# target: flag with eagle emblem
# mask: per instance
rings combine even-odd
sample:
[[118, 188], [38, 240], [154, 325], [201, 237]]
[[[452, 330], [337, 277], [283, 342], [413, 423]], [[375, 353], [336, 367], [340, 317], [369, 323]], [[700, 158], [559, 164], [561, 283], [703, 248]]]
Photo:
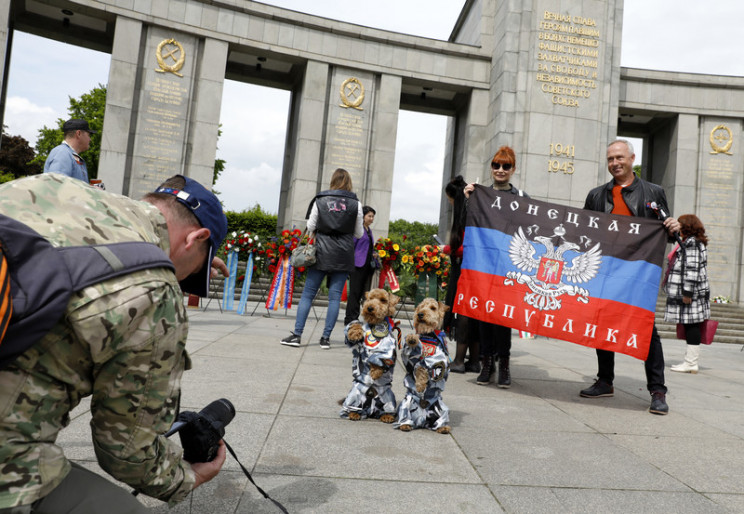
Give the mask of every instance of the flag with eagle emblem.
[[477, 185], [469, 199], [461, 275], [457, 287], [454, 312], [484, 321], [544, 336], [629, 355], [642, 360], [646, 360], [653, 326], [667, 232], [659, 220], [600, 213], [517, 196]]

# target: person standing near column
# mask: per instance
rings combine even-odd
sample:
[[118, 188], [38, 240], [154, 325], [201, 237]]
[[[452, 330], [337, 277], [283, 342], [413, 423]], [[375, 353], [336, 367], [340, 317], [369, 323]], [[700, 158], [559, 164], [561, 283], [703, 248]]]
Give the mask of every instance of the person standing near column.
[[670, 254], [667, 274], [664, 285], [667, 296], [665, 315], [665, 320], [684, 325], [687, 345], [684, 362], [670, 367], [671, 371], [696, 374], [698, 370], [702, 323], [710, 317], [710, 289], [707, 274], [707, 247], [708, 241], [702, 221], [692, 213], [678, 217], [681, 228], [682, 249], [677, 245]]
[[376, 213], [375, 209], [370, 206], [362, 206], [364, 235], [360, 238], [354, 238], [354, 251], [355, 267], [350, 275], [347, 301], [344, 322], [345, 326], [358, 319], [362, 297], [365, 292], [370, 290], [372, 277], [376, 268], [372, 265], [376, 262], [377, 254], [374, 248], [374, 238], [370, 227], [374, 220]]
[[301, 337], [313, 301], [325, 276], [329, 277], [328, 307], [323, 333], [319, 342], [321, 349], [330, 349], [330, 335], [337, 321], [343, 288], [349, 274], [354, 268], [354, 237], [361, 238], [364, 233], [362, 208], [355, 193], [352, 192], [352, 181], [349, 172], [339, 167], [332, 175], [329, 190], [319, 192], [312, 201], [308, 210], [307, 229], [309, 233], [315, 232], [316, 263], [307, 269], [307, 276], [298, 308], [294, 331], [280, 341], [281, 345], [300, 347]]
[[95, 134], [95, 131], [91, 130], [87, 121], [80, 119], [70, 119], [63, 124], [64, 139], [62, 143], [51, 150], [46, 159], [43, 173], [57, 173], [69, 176], [89, 183], [87, 168], [86, 164], [80, 155], [90, 148], [91, 134]]
[[[480, 339], [481, 371], [475, 382], [480, 385], [486, 385], [490, 383], [495, 372], [495, 358], [498, 357], [498, 373], [497, 385], [501, 388], [509, 388], [511, 384], [510, 370], [511, 328], [478, 320]], [[527, 194], [513, 186], [509, 181], [516, 170], [516, 158], [514, 150], [508, 146], [502, 146], [498, 150], [490, 163], [494, 189], [529, 198]], [[468, 184], [464, 189], [464, 193], [467, 198], [475, 188], [475, 184]]]
[[[657, 215], [650, 205], [657, 204], [659, 212], [669, 212], [665, 193], [662, 187], [644, 180], [636, 176], [633, 167], [635, 156], [632, 145], [628, 140], [619, 139], [610, 143], [607, 148], [607, 164], [612, 180], [591, 190], [585, 200], [584, 209], [614, 214], [656, 219]], [[654, 324], [645, 366], [647, 389], [651, 395], [650, 414], [667, 415], [669, 410], [666, 400], [666, 389], [664, 375], [664, 360], [661, 339]], [[598, 372], [596, 381], [589, 387], [580, 391], [580, 396], [584, 398], [614, 397], [614, 352], [597, 349]], [[672, 217], [667, 217], [663, 223], [669, 236], [679, 231], [679, 221]]]

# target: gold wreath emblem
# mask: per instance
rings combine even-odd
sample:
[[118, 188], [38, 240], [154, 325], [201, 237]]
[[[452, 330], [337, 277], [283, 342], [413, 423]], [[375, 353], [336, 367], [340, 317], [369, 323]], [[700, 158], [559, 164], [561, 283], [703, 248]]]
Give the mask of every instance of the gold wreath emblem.
[[[183, 67], [185, 60], [185, 51], [180, 43], [173, 39], [168, 39], [161, 41], [157, 47], [156, 56], [159, 68], [154, 71], [162, 73], [169, 72], [183, 78], [183, 75], [177, 72]], [[171, 65], [165, 63], [165, 59], [169, 58], [175, 63]], [[175, 48], [166, 48], [166, 45], [175, 45]], [[174, 55], [178, 52], [179, 54], [178, 58]]]
[[360, 106], [364, 99], [365, 94], [363, 84], [356, 78], [352, 77], [345, 80], [340, 87], [340, 95], [342, 103], [340, 106], [346, 108], [353, 108], [359, 110], [363, 110]]
[[726, 125], [717, 125], [710, 133], [709, 140], [713, 150], [709, 154], [714, 154], [723, 153], [727, 155], [733, 155], [729, 150], [731, 149], [733, 142], [733, 138], [732, 131]]

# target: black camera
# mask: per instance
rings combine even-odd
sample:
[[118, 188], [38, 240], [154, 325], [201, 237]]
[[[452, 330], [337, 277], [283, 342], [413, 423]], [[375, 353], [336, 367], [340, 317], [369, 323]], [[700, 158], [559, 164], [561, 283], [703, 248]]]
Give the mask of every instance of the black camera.
[[184, 450], [184, 460], [193, 463], [212, 461], [217, 454], [219, 442], [224, 436], [225, 428], [233, 419], [235, 415], [235, 408], [229, 400], [223, 398], [212, 402], [198, 413], [191, 411], [181, 412], [172, 427], [164, 436], [168, 437], [178, 431], [181, 440], [181, 444]]

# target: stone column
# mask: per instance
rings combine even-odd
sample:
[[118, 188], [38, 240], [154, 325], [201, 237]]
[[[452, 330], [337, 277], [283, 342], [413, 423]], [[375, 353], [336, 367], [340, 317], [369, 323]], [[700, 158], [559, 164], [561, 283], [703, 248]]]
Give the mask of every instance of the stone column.
[[[622, 25], [622, 0], [605, 1], [601, 0], [569, 1], [558, 4], [549, 0], [537, 0], [533, 3], [501, 2], [496, 6], [491, 101], [490, 106], [492, 138], [486, 153], [493, 153], [500, 145], [511, 145], [517, 154], [517, 168], [516, 185], [534, 197], [563, 204], [582, 205], [589, 189], [607, 179], [604, 163], [606, 142], [615, 137], [617, 122], [620, 42]], [[489, 172], [483, 169], [482, 174], [485, 179]]]
[[137, 83], [139, 56], [143, 27], [140, 21], [118, 16], [116, 22], [108, 82], [98, 175], [108, 190], [120, 194], [128, 193], [129, 173], [130, 167], [131, 135], [133, 131], [133, 112], [137, 98]]
[[[743, 301], [744, 277], [742, 246], [744, 232], [741, 221], [744, 217], [744, 207], [741, 192], [744, 186], [744, 161], [742, 151], [744, 147], [744, 128], [742, 119], [704, 117], [700, 125], [699, 144], [699, 175], [697, 179], [697, 201], [676, 206], [675, 215], [694, 213], [700, 218], [704, 225], [710, 241], [708, 248], [708, 272], [712, 296], [721, 295], [726, 296], [737, 302]], [[683, 161], [677, 167], [679, 173], [689, 161]]]
[[[204, 39], [203, 50], [199, 56], [198, 66], [196, 76], [197, 87], [193, 97], [193, 114], [190, 121], [185, 174], [190, 177], [211, 188], [214, 174], [214, 163], [216, 155], [223, 88], [228, 50], [228, 46], [226, 42], [213, 39]], [[245, 120], [249, 122], [258, 122], [258, 120]]]
[[10, 50], [12, 38], [12, 33], [9, 27], [10, 19], [10, 14], [11, 2], [4, 2], [0, 8], [0, 61], [2, 64], [0, 67], [0, 85], [2, 85], [0, 92], [0, 128], [2, 127], [6, 104], [6, 100], [7, 74], [9, 66]]
[[489, 120], [488, 115], [488, 107], [489, 91], [477, 90], [472, 90], [468, 104], [452, 119], [448, 119], [446, 139], [449, 143], [445, 154], [445, 162], [442, 180], [442, 193], [440, 205], [439, 230], [440, 237], [446, 239], [452, 220], [452, 210], [444, 192], [444, 187], [455, 176], [462, 175], [467, 183], [478, 178], [481, 184], [490, 183], [489, 176], [484, 176], [484, 170], [489, 170], [488, 161], [491, 157], [487, 150]]
[[312, 61], [308, 61], [301, 83], [293, 92], [287, 141], [287, 156], [285, 160], [280, 194], [278, 224], [279, 228], [305, 227], [305, 216], [309, 203], [319, 190], [321, 154], [325, 105], [328, 92], [328, 64]]
[[400, 99], [402, 82], [400, 77], [388, 75], [381, 75], [379, 79], [377, 99], [372, 117], [372, 129], [369, 164], [364, 183], [355, 187], [363, 205], [368, 204], [376, 210], [375, 225], [375, 237], [386, 237], [388, 231], [394, 169]]
[[[333, 67], [330, 71], [330, 80], [327, 105], [323, 154], [323, 163], [321, 189], [327, 189], [332, 173], [338, 168], [346, 169], [351, 175], [355, 191], [361, 199], [368, 180], [367, 170], [370, 164], [370, 152], [373, 133], [373, 122], [384, 114], [377, 112], [378, 77], [371, 73], [342, 67]], [[381, 130], [391, 130], [395, 134], [397, 126], [397, 110], [394, 127], [388, 126], [380, 127]], [[381, 134], [377, 134], [376, 139], [381, 142], [387, 140]], [[388, 146], [388, 151], [394, 150], [395, 142], [393, 137], [392, 144]], [[400, 92], [400, 81], [398, 80], [398, 100]], [[384, 171], [377, 169], [378, 174]]]

